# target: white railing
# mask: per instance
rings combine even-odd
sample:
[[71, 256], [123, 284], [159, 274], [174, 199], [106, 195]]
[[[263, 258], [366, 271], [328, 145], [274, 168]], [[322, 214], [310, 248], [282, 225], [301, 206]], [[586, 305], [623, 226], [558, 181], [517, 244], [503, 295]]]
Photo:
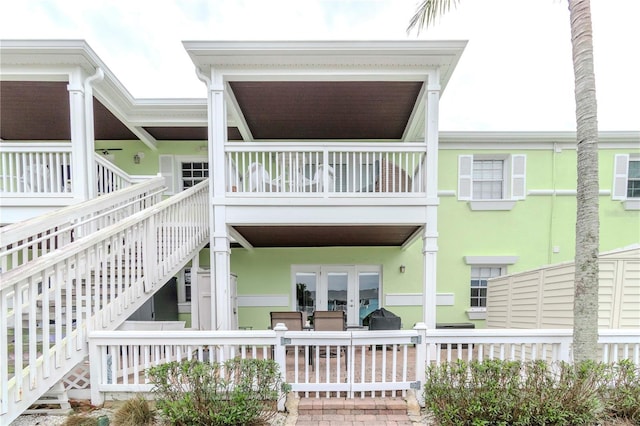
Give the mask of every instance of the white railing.
[[132, 185], [135, 184], [133, 180], [128, 174], [106, 159], [98, 154], [94, 154], [97, 167], [97, 192], [99, 195], [114, 192]]
[[147, 208], [161, 201], [164, 188], [164, 179], [159, 176], [120, 191], [92, 199], [86, 202], [67, 207], [21, 222], [6, 226], [0, 229], [0, 273], [5, 272], [60, 248], [90, 233], [108, 226]]
[[387, 194], [424, 194], [426, 170], [425, 165], [426, 150], [424, 144], [414, 143], [327, 144], [309, 143], [284, 144], [280, 143], [228, 143], [225, 147], [226, 153], [227, 189], [229, 193], [293, 194], [305, 196], [374, 195]]
[[73, 192], [73, 182], [71, 178], [72, 161], [70, 143], [19, 143], [1, 142], [0, 147], [0, 192], [8, 194], [28, 194], [32, 196], [48, 196]]
[[[280, 324], [274, 330], [254, 331], [136, 331], [91, 332], [89, 338], [93, 360], [99, 360], [99, 364], [91, 366], [92, 403], [99, 404], [103, 402], [105, 392], [148, 392], [153, 390], [145, 371], [149, 368], [166, 362], [196, 359], [203, 361], [223, 361], [232, 357], [249, 358], [274, 358], [279, 365], [285, 381], [290, 385], [293, 392], [310, 397], [359, 397], [404, 394], [413, 387], [419, 395], [424, 384], [426, 365], [447, 362], [457, 359], [474, 360], [495, 359], [528, 361], [544, 358], [551, 362], [571, 360], [571, 330], [427, 330], [421, 323], [412, 330], [323, 332], [307, 331], [288, 331]], [[600, 360], [608, 362], [630, 359], [640, 368], [640, 330], [600, 330], [601, 346], [616, 345], [617, 359], [604, 355]]]
[[[63, 194], [69, 195], [74, 192], [74, 180], [72, 176], [72, 148], [70, 143], [46, 142], [0, 142], [0, 193], [9, 194], [20, 194], [39, 197], [50, 197]], [[125, 188], [133, 184], [133, 180], [128, 174], [100, 155], [94, 154], [96, 165], [96, 194], [105, 194]]]
[[59, 250], [48, 253], [20, 267], [3, 274], [0, 289], [0, 414], [10, 422], [87, 355], [86, 334], [87, 330], [112, 330], [132, 314], [159, 288], [174, 275], [209, 241], [208, 206], [208, 181], [204, 181], [190, 189], [76, 241]]

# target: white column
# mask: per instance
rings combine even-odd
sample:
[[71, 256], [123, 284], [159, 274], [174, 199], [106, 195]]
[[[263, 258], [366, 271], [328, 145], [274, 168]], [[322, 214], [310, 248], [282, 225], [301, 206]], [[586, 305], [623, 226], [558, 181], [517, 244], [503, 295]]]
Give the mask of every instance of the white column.
[[423, 263], [424, 267], [423, 296], [423, 321], [429, 329], [435, 328], [436, 320], [436, 297], [438, 236], [437, 216], [439, 203], [438, 194], [438, 133], [440, 85], [439, 80], [439, 70], [435, 69], [428, 74], [425, 114], [425, 137], [427, 157], [426, 166], [427, 181], [426, 186], [426, 195], [428, 204], [426, 208], [427, 221], [423, 235]]
[[95, 144], [94, 121], [93, 96], [93, 84], [100, 81], [104, 78], [104, 74], [101, 68], [97, 68], [95, 74], [85, 79], [84, 84], [84, 107], [85, 111], [84, 115], [85, 119], [85, 142], [86, 150], [85, 155], [88, 172], [86, 176], [88, 195], [89, 199], [93, 198], [97, 196], [97, 181], [95, 159]]
[[200, 306], [200, 287], [202, 284], [199, 280], [199, 271], [200, 267], [199, 260], [199, 253], [195, 253], [197, 254], [192, 258], [191, 269], [191, 328], [196, 330], [200, 329], [200, 324], [199, 309], [207, 309], [210, 307], [204, 307]]
[[216, 296], [212, 300], [212, 328], [216, 330], [227, 330], [231, 328], [230, 271], [230, 241], [226, 223], [225, 188], [225, 154], [226, 132], [226, 114], [223, 76], [212, 69], [209, 83], [209, 144], [208, 148], [210, 179], [210, 242], [212, 274], [211, 278], [212, 292]]
[[88, 175], [87, 152], [87, 145], [85, 128], [87, 119], [85, 105], [85, 96], [82, 71], [79, 68], [70, 74], [68, 87], [70, 111], [70, 132], [72, 149], [71, 176], [74, 197], [84, 200], [89, 200], [89, 192], [88, 183], [86, 177]]
[[73, 183], [74, 196], [86, 201], [97, 196], [96, 173], [94, 154], [95, 141], [94, 132], [93, 97], [92, 84], [103, 79], [104, 75], [102, 70], [98, 68], [95, 74], [86, 78], [83, 71], [79, 68], [70, 73], [68, 88], [70, 100], [70, 127], [72, 150], [71, 178]]

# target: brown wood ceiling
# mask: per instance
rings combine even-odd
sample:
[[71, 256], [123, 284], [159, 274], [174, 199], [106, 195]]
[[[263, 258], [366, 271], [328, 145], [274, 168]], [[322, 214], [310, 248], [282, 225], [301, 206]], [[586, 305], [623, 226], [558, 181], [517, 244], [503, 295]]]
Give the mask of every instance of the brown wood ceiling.
[[[6, 81], [1, 81], [0, 86], [0, 138], [7, 140], [70, 140], [69, 95], [66, 82]], [[137, 140], [138, 138], [98, 100], [94, 98], [93, 102], [94, 112], [94, 131], [96, 140]], [[146, 128], [152, 136], [159, 140], [207, 140], [207, 126], [175, 127], [158, 127]], [[237, 129], [228, 133], [241, 139]]]
[[0, 137], [4, 140], [70, 140], [69, 110], [69, 96], [66, 82], [47, 82], [1, 81], [0, 86]]
[[230, 85], [254, 139], [401, 139], [422, 86], [422, 82], [357, 82], [231, 82]]
[[[231, 87], [254, 139], [298, 140], [313, 139], [401, 139], [422, 86], [421, 82], [358, 82], [230, 82]], [[69, 107], [69, 97], [66, 82], [2, 81], [0, 85], [0, 137], [5, 140], [70, 140]], [[95, 127], [96, 140], [137, 140], [136, 136], [100, 102], [94, 99]], [[206, 127], [149, 126], [144, 128], [158, 140], [207, 140]], [[236, 127], [227, 129], [229, 140], [243, 140]]]
[[419, 226], [407, 226], [238, 226], [234, 227], [244, 238], [256, 248], [267, 247], [320, 247], [343, 246], [400, 246], [418, 230]]

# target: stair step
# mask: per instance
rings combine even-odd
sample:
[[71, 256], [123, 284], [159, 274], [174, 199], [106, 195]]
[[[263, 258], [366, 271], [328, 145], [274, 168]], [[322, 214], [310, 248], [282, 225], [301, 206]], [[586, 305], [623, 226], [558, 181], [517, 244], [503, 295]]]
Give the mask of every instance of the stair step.
[[48, 391], [44, 394], [28, 409], [23, 414], [47, 414], [51, 415], [58, 414], [68, 414], [71, 409], [71, 406], [66, 391], [62, 382], [58, 382]]

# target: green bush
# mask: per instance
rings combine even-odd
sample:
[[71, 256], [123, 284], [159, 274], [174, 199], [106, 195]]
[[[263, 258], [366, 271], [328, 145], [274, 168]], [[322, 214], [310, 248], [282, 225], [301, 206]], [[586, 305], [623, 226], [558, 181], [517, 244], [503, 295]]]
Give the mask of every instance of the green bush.
[[630, 360], [622, 360], [616, 365], [612, 366], [611, 380], [604, 393], [604, 397], [607, 413], [610, 418], [627, 420], [636, 425], [640, 425], [640, 371]]
[[274, 360], [232, 359], [222, 364], [194, 361], [173, 362], [157, 366], [148, 370], [156, 401], [156, 408], [174, 425], [247, 425], [264, 423], [276, 413], [278, 395], [282, 385], [278, 364]]
[[[608, 403], [607, 395], [617, 395], [625, 401], [631, 402], [618, 391], [606, 392], [609, 387], [611, 367], [603, 364], [587, 363], [572, 365], [567, 363], [549, 364], [543, 361], [528, 362], [489, 360], [481, 362], [473, 361], [469, 363], [459, 360], [455, 362], [428, 367], [424, 393], [426, 406], [434, 416], [437, 423], [441, 425], [581, 425], [596, 424], [607, 416], [607, 405], [620, 406], [617, 402]], [[638, 378], [627, 373], [627, 379]]]

